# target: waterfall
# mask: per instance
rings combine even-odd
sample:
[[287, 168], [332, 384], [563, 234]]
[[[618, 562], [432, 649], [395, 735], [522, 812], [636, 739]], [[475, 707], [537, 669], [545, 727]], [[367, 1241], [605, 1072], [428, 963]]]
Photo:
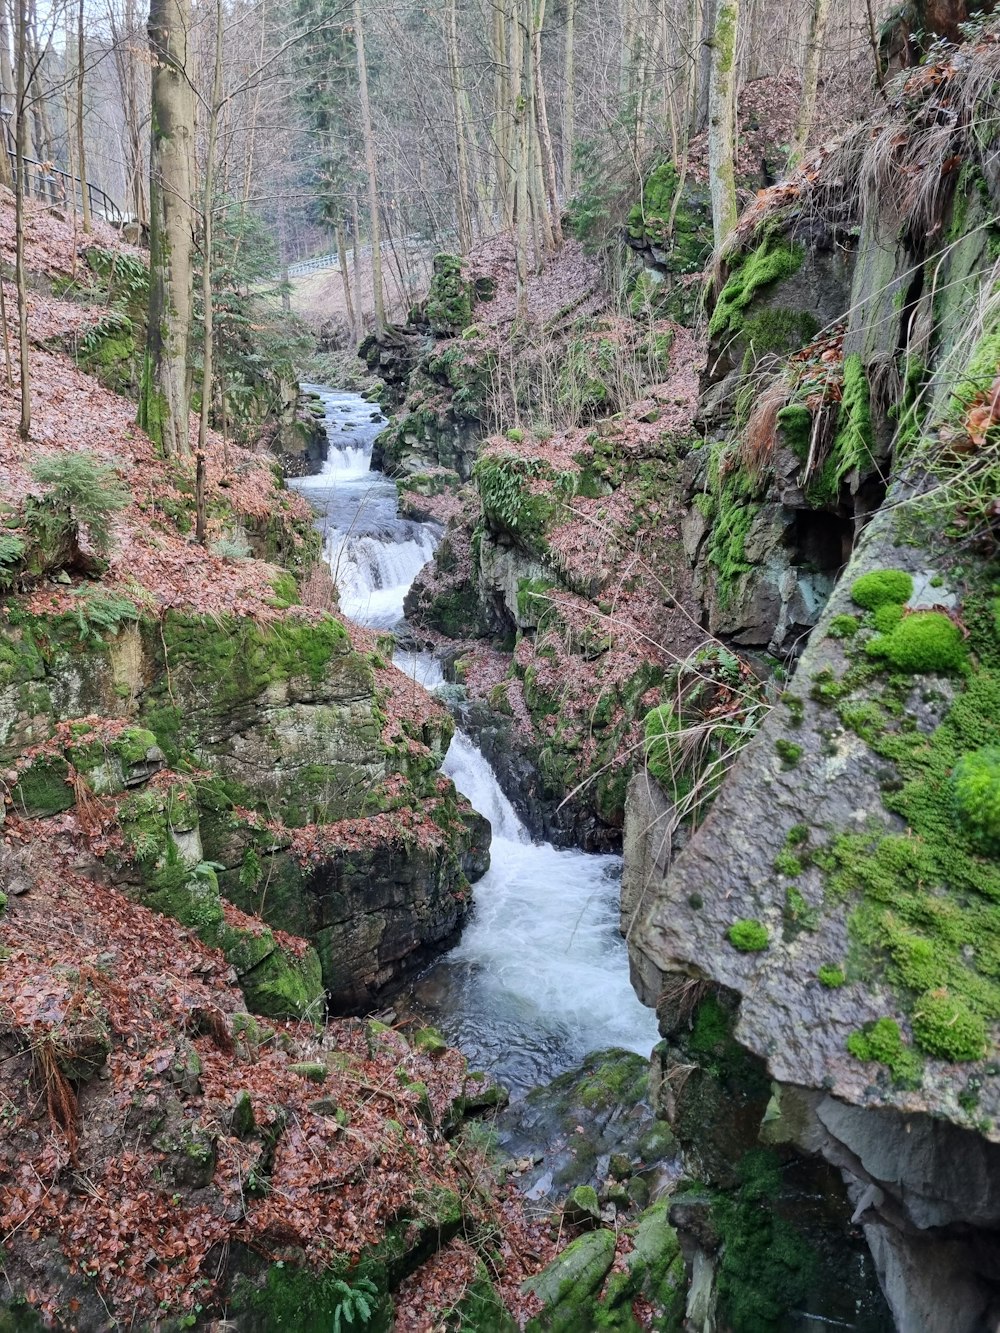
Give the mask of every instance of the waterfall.
[[[647, 1053], [659, 1037], [653, 1013], [640, 1004], [629, 982], [627, 951], [617, 928], [621, 857], [558, 849], [547, 843], [533, 843], [486, 760], [468, 736], [455, 733], [443, 769], [492, 827], [491, 868], [475, 888], [475, 908], [459, 944], [431, 968], [413, 988], [414, 1003], [477, 1066], [490, 1069], [516, 1093], [548, 1080], [578, 1063], [591, 1050], [615, 1045]], [[360, 624], [392, 629], [403, 625], [403, 597], [420, 568], [431, 558], [441, 533], [437, 525], [399, 517], [395, 484], [370, 468], [372, 445], [386, 421], [357, 395], [310, 385], [322, 396], [330, 451], [321, 474], [295, 482], [322, 515], [326, 557], [339, 589], [343, 613]], [[398, 651], [393, 661], [406, 675], [432, 690], [444, 684], [440, 663], [431, 654]]]

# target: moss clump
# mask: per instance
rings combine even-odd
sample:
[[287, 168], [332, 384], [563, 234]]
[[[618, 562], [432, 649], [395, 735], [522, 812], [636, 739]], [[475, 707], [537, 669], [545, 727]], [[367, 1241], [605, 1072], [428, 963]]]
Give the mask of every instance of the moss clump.
[[760, 921], [753, 919], [741, 919], [732, 924], [727, 933], [728, 940], [736, 949], [742, 952], [759, 952], [767, 949], [770, 943], [768, 931]]
[[818, 979], [823, 986], [830, 989], [838, 988], [844, 985], [846, 981], [846, 974], [840, 965], [822, 964], [818, 971]]
[[779, 874], [790, 877], [795, 877], [801, 874], [804, 868], [803, 861], [790, 849], [784, 848], [775, 856], [774, 865]]
[[897, 603], [885, 603], [875, 609], [872, 617], [875, 629], [884, 634], [891, 633], [904, 617], [905, 607]]
[[913, 591], [913, 581], [911, 575], [901, 570], [888, 569], [872, 571], [861, 576], [852, 583], [851, 590], [851, 598], [858, 605], [867, 610], [874, 610], [878, 607], [888, 603], [902, 604], [908, 601]]
[[36, 759], [19, 777], [11, 792], [11, 799], [14, 810], [27, 819], [44, 818], [65, 811], [75, 804], [75, 792], [70, 784], [69, 767], [62, 756], [43, 756]]
[[988, 856], [1000, 856], [1000, 746], [985, 746], [961, 758], [952, 775], [953, 798], [959, 822], [974, 846]]
[[981, 1017], [971, 1012], [960, 999], [950, 994], [945, 987], [920, 996], [916, 1003], [912, 1017], [914, 1035], [918, 1043], [928, 1054], [953, 1062], [974, 1061], [983, 1057], [987, 1049], [987, 1036], [985, 1023]]
[[789, 770], [797, 766], [803, 753], [803, 746], [780, 737], [775, 743], [775, 750], [778, 755], [784, 769]]
[[515, 537], [524, 549], [541, 552], [546, 549], [546, 531], [557, 510], [555, 502], [546, 495], [532, 493], [530, 482], [548, 473], [547, 467], [536, 460], [523, 458], [513, 453], [499, 453], [482, 456], [474, 465], [473, 476], [478, 487], [483, 514], [487, 524], [494, 531]]
[[434, 257], [433, 272], [425, 312], [427, 321], [433, 332], [446, 335], [452, 335], [460, 332], [471, 324], [475, 288], [473, 283], [462, 277], [462, 262], [460, 257], [442, 253]]
[[[666, 252], [666, 259], [656, 258], [670, 273], [683, 274], [700, 272], [712, 251], [712, 234], [709, 202], [703, 193], [689, 183], [681, 186], [678, 172], [672, 163], [666, 162], [656, 166], [643, 183], [640, 201], [630, 209], [627, 221], [628, 232], [633, 239], [647, 242]], [[679, 189], [682, 197], [675, 201]]]
[[752, 362], [769, 353], [790, 352], [807, 345], [820, 329], [820, 323], [811, 312], [767, 307], [744, 321], [743, 334], [747, 347], [744, 369], [752, 369]]
[[767, 238], [753, 251], [739, 256], [733, 260], [730, 275], [718, 299], [709, 324], [709, 336], [740, 333], [745, 324], [743, 313], [760, 290], [773, 283], [793, 275], [801, 266], [805, 253], [805, 246], [786, 242], [772, 236]]
[[852, 1033], [847, 1040], [847, 1050], [860, 1061], [883, 1063], [890, 1071], [894, 1082], [902, 1086], [918, 1086], [921, 1080], [922, 1066], [919, 1056], [904, 1043], [898, 1024], [893, 1020], [886, 1017], [865, 1025], [862, 1031]]
[[897, 670], [908, 673], [952, 673], [960, 670], [966, 663], [967, 655], [961, 631], [948, 616], [940, 612], [927, 611], [905, 616], [890, 633], [871, 640], [865, 647], [869, 656], [886, 659]]
[[849, 614], [840, 614], [832, 618], [827, 630], [828, 636], [837, 639], [845, 639], [853, 637], [857, 632], [860, 626], [860, 622], [856, 616]]
[[704, 512], [713, 522], [707, 545], [707, 559], [716, 572], [716, 596], [721, 608], [728, 605], [741, 578], [752, 570], [753, 565], [746, 555], [746, 543], [760, 507], [758, 496], [758, 482], [743, 469], [729, 466], [730, 460], [723, 445], [713, 449], [709, 470], [709, 490]]

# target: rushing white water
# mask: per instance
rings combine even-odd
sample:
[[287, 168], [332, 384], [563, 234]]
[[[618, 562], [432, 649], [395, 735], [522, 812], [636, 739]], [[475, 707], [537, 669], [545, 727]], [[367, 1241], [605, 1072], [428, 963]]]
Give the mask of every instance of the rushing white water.
[[403, 619], [403, 600], [418, 571], [431, 559], [441, 531], [436, 525], [403, 519], [398, 515], [396, 486], [380, 472], [370, 471], [373, 444], [387, 422], [377, 407], [353, 393], [307, 386], [321, 396], [325, 410], [324, 424], [331, 445], [321, 473], [294, 482], [325, 518], [325, 554], [338, 587], [343, 613], [357, 623], [379, 629], [394, 629]]
[[[533, 842], [482, 754], [461, 731], [453, 739], [443, 769], [492, 827], [491, 868], [475, 888], [475, 908], [458, 946], [435, 964], [413, 988], [414, 1003], [478, 1066], [490, 1069], [517, 1092], [553, 1078], [599, 1047], [620, 1046], [647, 1053], [658, 1038], [654, 1014], [640, 1004], [629, 982], [626, 948], [618, 930], [620, 857], [592, 855]], [[396, 629], [402, 622], [403, 598], [417, 572], [432, 555], [440, 533], [436, 526], [399, 518], [395, 485], [369, 468], [373, 443], [385, 421], [358, 395], [317, 388], [324, 401], [330, 452], [321, 474], [295, 482], [325, 518], [326, 550], [346, 615], [366, 625]], [[444, 684], [440, 663], [431, 654], [399, 651], [393, 659], [401, 671], [431, 690]]]

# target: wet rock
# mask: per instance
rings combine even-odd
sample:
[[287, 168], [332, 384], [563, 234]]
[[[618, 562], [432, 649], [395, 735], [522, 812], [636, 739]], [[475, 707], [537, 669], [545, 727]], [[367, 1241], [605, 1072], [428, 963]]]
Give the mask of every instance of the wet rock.
[[539, 1316], [529, 1322], [528, 1329], [535, 1333], [580, 1333], [592, 1325], [592, 1306], [614, 1261], [615, 1241], [613, 1233], [607, 1230], [598, 1230], [583, 1236], [570, 1244], [547, 1268], [524, 1284], [523, 1289], [537, 1295], [545, 1307]]
[[570, 1226], [592, 1228], [600, 1224], [601, 1218], [601, 1210], [596, 1190], [590, 1186], [578, 1186], [571, 1191], [563, 1206], [563, 1217]]

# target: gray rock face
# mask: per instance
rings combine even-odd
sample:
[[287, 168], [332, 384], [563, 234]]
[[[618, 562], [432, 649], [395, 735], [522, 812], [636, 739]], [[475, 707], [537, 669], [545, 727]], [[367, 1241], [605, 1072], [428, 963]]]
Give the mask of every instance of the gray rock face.
[[[823, 634], [832, 615], [854, 610], [845, 590], [834, 595], [780, 702], [739, 760], [703, 825], [682, 849], [671, 845], [672, 803], [646, 774], [632, 780], [626, 810], [626, 862], [622, 906], [635, 986], [647, 1003], [655, 1006], [671, 976], [706, 978], [740, 997], [736, 1040], [763, 1060], [779, 1088], [778, 1111], [765, 1117], [764, 1138], [821, 1154], [842, 1170], [857, 1201], [857, 1220], [866, 1226], [882, 1284], [900, 1329], [931, 1333], [998, 1328], [991, 1278], [1000, 1271], [996, 1234], [1000, 1223], [1000, 1089], [995, 1078], [983, 1076], [976, 1113], [982, 1134], [953, 1122], [970, 1122], [957, 1099], [968, 1075], [941, 1061], [928, 1060], [919, 1090], [874, 1082], [875, 1066], [855, 1060], [846, 1051], [847, 1038], [867, 1021], [891, 1014], [907, 1029], [894, 996], [877, 981], [827, 989], [816, 979], [820, 965], [848, 956], [847, 904], [830, 904], [819, 869], [811, 865], [795, 881], [809, 908], [821, 909], [815, 931], [785, 930], [787, 884], [774, 865], [792, 826], [807, 826], [812, 845], [821, 846], [838, 834], [904, 825], [881, 804], [886, 765], [857, 735], [841, 726], [833, 709], [812, 694], [816, 676], [829, 668], [839, 678], [847, 664], [842, 643]], [[919, 549], [895, 545], [892, 516], [886, 513], [873, 520], [844, 576], [843, 587], [871, 568], [909, 568], [919, 591], [928, 582]], [[745, 919], [762, 922], [770, 942], [763, 952], [740, 953], [726, 939], [730, 925]], [[909, 704], [915, 727], [930, 732], [939, 722], [942, 702], [926, 704], [915, 690]], [[794, 767], [786, 768], [774, 746], [778, 740], [802, 747]], [[948, 682], [938, 681], [938, 694], [948, 700]]]

